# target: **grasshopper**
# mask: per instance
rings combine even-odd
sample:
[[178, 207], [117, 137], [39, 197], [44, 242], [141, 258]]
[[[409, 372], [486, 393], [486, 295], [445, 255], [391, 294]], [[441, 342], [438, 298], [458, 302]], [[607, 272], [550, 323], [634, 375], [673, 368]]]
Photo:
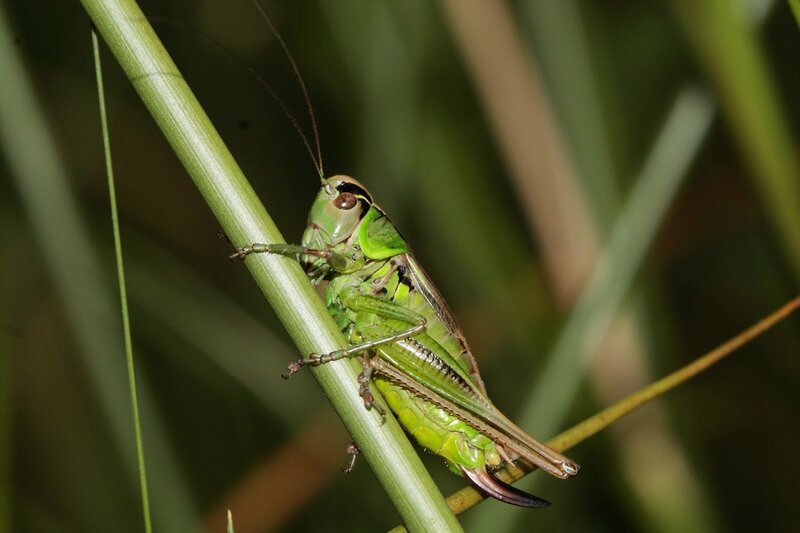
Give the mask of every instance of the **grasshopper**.
[[[359, 376], [359, 393], [367, 409], [375, 409], [383, 418], [386, 414], [369, 389], [373, 382], [404, 429], [424, 448], [442, 457], [453, 472], [464, 475], [482, 492], [505, 503], [526, 507], [547, 507], [549, 502], [511, 486], [492, 474], [504, 464], [522, 460], [564, 480], [578, 473], [578, 464], [534, 439], [508, 419], [490, 402], [474, 357], [448, 305], [412, 253], [408, 243], [365, 187], [352, 177], [341, 175], [324, 178], [321, 149], [313, 107], [296, 62], [263, 6], [256, 0], [254, 4], [282, 48], [302, 91], [310, 119], [315, 151], [293, 114], [266, 81], [246, 67], [280, 105], [299, 134], [321, 180], [321, 188], [311, 208], [301, 245], [256, 243], [239, 248], [229, 258], [241, 260], [254, 253], [272, 253], [298, 259], [315, 286], [327, 281], [325, 296], [327, 308], [348, 341], [350, 347], [325, 354], [311, 354], [290, 364], [286, 379], [306, 366], [316, 366], [346, 358], [358, 358], [363, 368]], [[353, 459], [346, 471], [350, 471], [359, 449], [353, 444], [347, 448]]]
[[326, 307], [350, 343], [348, 348], [325, 354], [314, 354], [291, 363], [285, 379], [305, 366], [315, 366], [345, 358], [358, 357], [364, 370], [359, 374], [359, 392], [366, 408], [386, 415], [369, 390], [373, 381], [401, 425], [422, 447], [444, 458], [451, 470], [466, 477], [485, 494], [510, 504], [528, 507], [545, 507], [550, 503], [503, 482], [491, 473], [503, 464], [523, 460], [563, 480], [577, 474], [579, 465], [537, 441], [505, 417], [489, 400], [474, 357], [450, 309], [412, 253], [406, 240], [364, 186], [351, 177], [339, 175], [325, 179], [310, 211], [308, 222], [300, 245], [255, 243], [238, 249], [230, 258], [243, 260], [253, 253], [273, 253], [298, 259], [315, 285], [328, 281], [325, 291]]

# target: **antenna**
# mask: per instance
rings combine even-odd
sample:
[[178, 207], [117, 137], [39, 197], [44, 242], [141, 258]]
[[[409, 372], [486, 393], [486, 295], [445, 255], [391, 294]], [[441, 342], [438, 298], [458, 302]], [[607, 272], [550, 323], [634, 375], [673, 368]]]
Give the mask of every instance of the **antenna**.
[[[147, 19], [152, 23], [169, 25], [181, 30], [187, 31], [202, 39], [230, 57], [234, 61], [267, 90], [270, 95], [280, 107], [301, 139], [320, 179], [324, 182], [324, 176], [319, 138], [315, 119], [308, 95], [293, 59], [289, 56], [295, 75], [299, 79], [312, 123], [316, 152], [316, 156], [303, 130], [294, 114], [269, 83], [251, 66], [214, 38], [195, 28], [164, 17], [152, 16]], [[274, 33], [287, 53], [287, 48], [280, 36], [267, 18]], [[262, 15], [267, 16], [262, 10]]]
[[[315, 161], [320, 178], [324, 183], [324, 177], [321, 148], [317, 124], [312, 104], [305, 84], [299, 69], [288, 47], [280, 34], [277, 30], [267, 12], [259, 0], [253, 0], [253, 2], [281, 46], [291, 66], [296, 79], [301, 89], [306, 105], [312, 129], [312, 132], [317, 153]], [[310, 152], [307, 141], [303, 135], [307, 148]]]

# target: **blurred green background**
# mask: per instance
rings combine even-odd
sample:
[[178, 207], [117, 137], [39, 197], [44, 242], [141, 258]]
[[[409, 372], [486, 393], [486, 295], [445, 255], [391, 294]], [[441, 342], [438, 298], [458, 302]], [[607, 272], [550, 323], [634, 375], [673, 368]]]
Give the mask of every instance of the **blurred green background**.
[[[546, 0], [535, 2], [327, 0], [266, 4], [304, 76], [317, 115], [326, 174], [347, 173], [362, 181], [396, 222], [462, 322], [494, 401], [533, 435], [548, 438], [717, 345], [795, 295], [800, 287], [800, 174], [797, 163], [800, 32], [787, 3], [715, 0], [609, 1]], [[399, 519], [365, 462], [341, 476], [348, 438], [309, 373], [284, 383], [278, 375], [296, 352], [244, 268], [225, 260], [231, 246], [215, 237], [217, 224], [120, 70], [104, 48], [106, 87], [155, 531], [224, 531], [224, 511], [231, 507], [237, 531], [372, 531], [394, 527]], [[77, 1], [7, 0], [0, 5], [0, 470], [0, 531], [143, 531], [141, 518], [88, 20]], [[535, 474], [524, 485], [555, 504], [545, 511], [518, 510], [490, 500], [462, 516], [469, 531], [793, 531], [800, 522], [800, 425], [800, 324], [796, 317], [725, 362], [568, 453], [584, 466], [579, 477], [566, 483]], [[298, 242], [318, 180], [300, 139], [268, 93], [224, 52], [176, 23], [208, 34], [263, 75], [310, 133], [301, 91], [276, 41], [249, 1], [141, 1], [158, 32], [288, 241]], [[425, 462], [446, 495], [465, 483], [426, 453]]]

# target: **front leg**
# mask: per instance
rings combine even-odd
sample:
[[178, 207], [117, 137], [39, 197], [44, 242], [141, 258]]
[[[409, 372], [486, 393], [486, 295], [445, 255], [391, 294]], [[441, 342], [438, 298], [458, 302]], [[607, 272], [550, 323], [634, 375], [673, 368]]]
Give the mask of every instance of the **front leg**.
[[301, 245], [295, 245], [282, 243], [272, 244], [254, 243], [250, 245], [238, 248], [235, 253], [229, 256], [229, 260], [239, 260], [243, 261], [248, 255], [259, 253], [272, 253], [294, 258], [296, 258], [301, 255], [309, 255], [319, 257], [328, 260], [332, 257], [333, 253], [328, 250], [316, 249]]
[[301, 256], [311, 256], [321, 258], [331, 270], [342, 273], [351, 272], [363, 266], [363, 256], [326, 249], [313, 248], [307, 246], [282, 243], [270, 244], [255, 243], [239, 248], [229, 256], [230, 261], [237, 260], [244, 261], [248, 255], [260, 253], [270, 253], [285, 256], [300, 261]]

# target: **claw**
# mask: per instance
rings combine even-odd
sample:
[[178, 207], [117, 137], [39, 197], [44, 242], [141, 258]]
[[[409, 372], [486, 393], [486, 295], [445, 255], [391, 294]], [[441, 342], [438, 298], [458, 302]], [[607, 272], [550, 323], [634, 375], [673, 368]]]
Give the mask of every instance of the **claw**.
[[284, 380], [288, 380], [292, 375], [300, 371], [305, 365], [318, 366], [324, 362], [325, 358], [315, 353], [311, 353], [308, 357], [299, 359], [293, 362], [288, 365], [288, 372], [280, 375]]
[[368, 410], [375, 410], [380, 415], [381, 419], [380, 425], [383, 425], [385, 423], [386, 413], [385, 409], [379, 404], [375, 402], [374, 395], [370, 392], [368, 388], [362, 387], [359, 391], [364, 403], [364, 407]]
[[479, 490], [494, 498], [509, 504], [525, 507], [536, 508], [541, 508], [549, 506], [550, 502], [539, 498], [514, 487], [502, 481], [491, 474], [485, 467], [481, 469], [468, 469], [463, 467], [459, 467], [462, 471]]
[[386, 413], [385, 409], [375, 401], [374, 395], [372, 393], [369, 388], [371, 371], [364, 370], [359, 374], [358, 379], [360, 385], [359, 390], [359, 394], [363, 400], [364, 406], [367, 410], [377, 410], [381, 418], [380, 426], [385, 423]]
[[298, 372], [302, 369], [303, 365], [303, 360], [299, 360], [293, 362], [288, 365], [288, 372], [281, 374], [282, 380], [287, 380], [294, 374]]
[[250, 252], [248, 247], [242, 247], [244, 248], [237, 249], [235, 253], [229, 255], [229, 260], [232, 261], [237, 261], [235, 260], [243, 261]]
[[354, 441], [347, 446], [346, 453], [350, 456], [350, 460], [348, 465], [340, 469], [344, 473], [348, 473], [352, 471], [356, 461], [358, 454], [359, 456], [360, 450]]

